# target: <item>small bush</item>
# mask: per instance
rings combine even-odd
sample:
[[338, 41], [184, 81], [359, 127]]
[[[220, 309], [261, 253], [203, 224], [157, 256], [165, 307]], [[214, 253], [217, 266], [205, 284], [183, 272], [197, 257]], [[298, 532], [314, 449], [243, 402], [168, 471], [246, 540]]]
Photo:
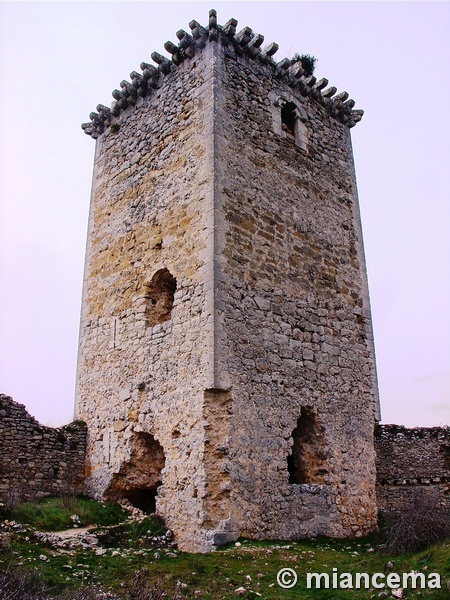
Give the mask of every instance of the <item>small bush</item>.
[[165, 533], [166, 529], [163, 522], [155, 514], [140, 521], [132, 521], [102, 531], [96, 534], [99, 539], [101, 544], [106, 547], [111, 547], [134, 548], [139, 547], [143, 544], [147, 546], [151, 537], [156, 536], [160, 536]]
[[384, 531], [387, 541], [386, 546], [388, 551], [398, 554], [407, 553], [426, 549], [433, 544], [450, 536], [450, 517], [447, 512], [440, 507], [437, 498], [433, 497], [430, 489], [427, 494], [422, 490], [416, 490], [412, 495], [409, 506], [400, 514], [392, 514], [385, 517]]
[[307, 54], [301, 54], [296, 53], [293, 58], [293, 62], [300, 62], [303, 69], [304, 69], [306, 77], [309, 77], [313, 75], [317, 61], [317, 58], [311, 55]]
[[[69, 595], [55, 596], [49, 587], [45, 585], [37, 570], [32, 571], [16, 569], [0, 572], [0, 600], [117, 600], [117, 596], [109, 592], [104, 591], [95, 586], [84, 586], [75, 591], [71, 591]], [[137, 596], [132, 600], [144, 600], [144, 598]]]
[[11, 512], [18, 503], [19, 501], [19, 495], [17, 491], [12, 488], [9, 492], [0, 499], [0, 519], [10, 518]]
[[83, 587], [74, 592], [70, 592], [70, 596], [66, 596], [66, 595], [52, 599], [48, 600], [118, 600], [116, 595], [115, 595], [110, 592], [106, 592], [92, 585], [93, 586]]

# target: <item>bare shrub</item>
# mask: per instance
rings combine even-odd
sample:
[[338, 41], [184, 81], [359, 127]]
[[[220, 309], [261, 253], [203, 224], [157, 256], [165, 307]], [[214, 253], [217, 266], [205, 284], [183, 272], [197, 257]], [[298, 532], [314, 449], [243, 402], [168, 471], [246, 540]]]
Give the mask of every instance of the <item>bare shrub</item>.
[[63, 494], [61, 497], [62, 506], [69, 512], [73, 514], [77, 511], [78, 507], [78, 497], [72, 494]]
[[19, 493], [14, 489], [10, 489], [7, 494], [0, 499], [0, 519], [8, 518], [11, 512], [15, 507], [18, 503], [20, 498]]
[[181, 600], [182, 598], [186, 598], [186, 594], [182, 594], [179, 589], [172, 593], [168, 592], [167, 587], [167, 583], [159, 582], [155, 584], [150, 584], [147, 579], [148, 571], [146, 568], [135, 572], [133, 580], [125, 585], [124, 596], [124, 600]]
[[100, 589], [95, 586], [90, 586], [81, 588], [74, 592], [71, 592], [70, 596], [66, 596], [62, 597], [54, 598], [54, 600], [62, 600], [70, 598], [70, 600], [117, 600], [117, 596], [116, 596], [110, 592], [106, 592]]
[[430, 488], [413, 490], [409, 505], [400, 513], [390, 515], [386, 518], [385, 531], [387, 542], [386, 546], [388, 551], [399, 554], [423, 550], [433, 544], [450, 536], [450, 516], [440, 505], [437, 497]]
[[[23, 569], [11, 568], [0, 572], [0, 600], [117, 600], [117, 596], [108, 592], [103, 591], [95, 586], [85, 586], [74, 591], [60, 595], [54, 595], [41, 578], [37, 569], [31, 571]], [[143, 600], [139, 596], [134, 600]]]
[[47, 600], [48, 597], [46, 593], [45, 586], [39, 578], [38, 573], [22, 570], [15, 570], [13, 571], [5, 570], [0, 573], [0, 600]]

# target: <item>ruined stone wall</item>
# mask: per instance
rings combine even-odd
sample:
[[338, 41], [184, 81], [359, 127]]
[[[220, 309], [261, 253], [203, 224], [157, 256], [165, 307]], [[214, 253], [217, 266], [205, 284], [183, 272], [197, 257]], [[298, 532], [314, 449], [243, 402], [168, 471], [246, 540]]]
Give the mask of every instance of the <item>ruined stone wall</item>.
[[408, 428], [396, 425], [381, 425], [376, 428], [375, 435], [375, 446], [377, 458], [377, 500], [379, 511], [402, 511], [408, 507], [416, 495], [420, 501], [425, 500], [432, 511], [436, 506], [450, 510], [450, 428], [435, 427], [431, 428]]
[[84, 423], [77, 422], [58, 428], [45, 427], [36, 421], [26, 410], [24, 406], [15, 402], [8, 396], [0, 394], [0, 498], [6, 502], [38, 499], [50, 495], [77, 494], [84, 492], [84, 474], [86, 439], [86, 427]]
[[[222, 327], [222, 369], [227, 370], [234, 402], [223, 471], [231, 474], [231, 503], [232, 521], [240, 522], [241, 534], [262, 537], [293, 538], [304, 535], [360, 535], [371, 530], [376, 524], [375, 483], [375, 456], [373, 448], [373, 429], [378, 413], [378, 404], [371, 320], [349, 128], [328, 115], [325, 109], [275, 76], [274, 71], [265, 65], [256, 65], [228, 49], [220, 48], [217, 137], [219, 164], [217, 168], [222, 226], [219, 241], [223, 276], [220, 285], [222, 308], [217, 317]], [[293, 449], [293, 433], [301, 416], [310, 413], [315, 430], [308, 438], [319, 440], [301, 479], [289, 474], [288, 459]], [[286, 100], [298, 107], [298, 137], [282, 134], [281, 107]], [[316, 460], [322, 462], [321, 474], [314, 472]]]

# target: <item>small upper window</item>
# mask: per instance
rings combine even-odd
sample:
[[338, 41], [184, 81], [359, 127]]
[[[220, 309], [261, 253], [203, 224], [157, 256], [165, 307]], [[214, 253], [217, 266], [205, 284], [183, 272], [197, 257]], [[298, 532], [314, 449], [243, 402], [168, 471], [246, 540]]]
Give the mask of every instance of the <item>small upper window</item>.
[[282, 130], [290, 136], [295, 139], [296, 134], [297, 116], [296, 107], [294, 103], [290, 102], [286, 102], [281, 109], [281, 114]]
[[296, 146], [306, 151], [308, 150], [308, 140], [309, 134], [307, 125], [308, 117], [302, 102], [292, 94], [285, 91], [283, 95], [278, 93], [275, 89], [269, 93], [270, 105], [269, 103], [272, 118], [273, 130], [279, 136], [293, 141]]

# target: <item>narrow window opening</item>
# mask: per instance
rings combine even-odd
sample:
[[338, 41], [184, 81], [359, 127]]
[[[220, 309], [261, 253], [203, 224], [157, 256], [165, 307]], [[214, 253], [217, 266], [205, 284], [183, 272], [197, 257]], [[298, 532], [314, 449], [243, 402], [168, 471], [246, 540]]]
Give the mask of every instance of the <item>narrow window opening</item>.
[[308, 151], [308, 147], [309, 131], [307, 126], [308, 116], [305, 110], [305, 105], [297, 98], [291, 94], [280, 95], [277, 90], [272, 90], [269, 94], [270, 108], [272, 119], [273, 129], [276, 135], [282, 138], [292, 140], [297, 147], [304, 151]]
[[291, 454], [287, 458], [289, 478], [289, 483], [294, 484], [315, 484], [319, 485], [324, 483], [324, 479], [327, 472], [327, 465], [326, 440], [322, 429], [318, 425], [316, 417], [311, 409], [304, 408], [295, 428], [292, 434], [293, 442]]
[[147, 300], [146, 313], [146, 319], [147, 325], [151, 327], [164, 322], [170, 320], [174, 301], [174, 296], [177, 284], [175, 279], [168, 269], [161, 269], [155, 273], [150, 283], [146, 285], [145, 294]]
[[297, 119], [296, 106], [291, 102], [287, 102], [282, 106], [281, 113], [281, 117], [282, 127], [283, 131], [291, 137], [295, 139], [296, 133], [296, 127]]

